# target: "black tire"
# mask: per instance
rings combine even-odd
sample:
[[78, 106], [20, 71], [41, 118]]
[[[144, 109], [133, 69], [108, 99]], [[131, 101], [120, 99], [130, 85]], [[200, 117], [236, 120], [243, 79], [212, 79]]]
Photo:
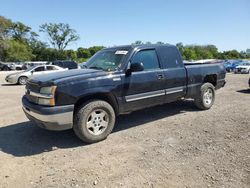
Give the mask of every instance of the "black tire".
[[215, 87], [210, 83], [205, 83], [201, 86], [199, 95], [195, 98], [195, 103], [196, 107], [202, 110], [207, 110], [211, 108], [214, 103], [215, 99]]
[[[105, 101], [99, 100], [93, 100], [87, 102], [82, 105], [76, 110], [74, 114], [73, 129], [76, 135], [83, 141], [87, 143], [93, 143], [101, 141], [107, 138], [107, 137], [112, 131], [115, 124], [116, 116], [114, 110], [110, 104]], [[102, 118], [102, 117], [98, 118], [98, 110], [100, 113], [99, 117], [100, 116], [104, 114], [106, 115]], [[99, 134], [95, 134], [96, 131], [94, 131], [95, 127], [97, 129], [97, 133], [101, 133]], [[107, 124], [103, 128], [102, 124]], [[104, 128], [106, 126], [105, 130]], [[88, 123], [89, 125], [86, 124]]]
[[22, 76], [18, 78], [18, 84], [21, 85], [26, 85], [27, 81], [28, 78], [26, 76]]

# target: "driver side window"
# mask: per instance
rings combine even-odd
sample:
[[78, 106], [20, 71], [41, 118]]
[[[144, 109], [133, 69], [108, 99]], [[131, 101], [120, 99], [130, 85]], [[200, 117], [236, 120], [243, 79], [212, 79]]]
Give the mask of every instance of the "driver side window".
[[160, 67], [156, 52], [154, 49], [150, 49], [152, 50], [143, 50], [138, 52], [134, 55], [132, 59], [131, 64], [136, 63], [143, 63], [144, 66], [144, 70], [149, 70], [160, 69]]
[[42, 67], [38, 67], [34, 69], [34, 72], [38, 72], [43, 71], [45, 70], [44, 66], [40, 66]]

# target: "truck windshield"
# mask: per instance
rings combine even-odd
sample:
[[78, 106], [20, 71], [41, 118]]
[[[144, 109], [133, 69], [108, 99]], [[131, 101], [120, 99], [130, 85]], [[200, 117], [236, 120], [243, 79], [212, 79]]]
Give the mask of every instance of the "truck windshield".
[[98, 69], [106, 71], [114, 71], [118, 69], [120, 67], [121, 63], [127, 54], [129, 52], [126, 50], [104, 50], [95, 54], [85, 65], [86, 68], [93, 69]]

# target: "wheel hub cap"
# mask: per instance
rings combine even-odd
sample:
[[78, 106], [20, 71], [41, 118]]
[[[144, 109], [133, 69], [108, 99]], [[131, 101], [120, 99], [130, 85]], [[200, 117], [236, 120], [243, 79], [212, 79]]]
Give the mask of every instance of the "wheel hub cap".
[[204, 94], [203, 98], [206, 105], [210, 105], [212, 103], [213, 99], [213, 91], [211, 89], [207, 89], [207, 90]]
[[87, 131], [88, 129], [89, 133], [96, 136], [101, 134], [105, 131], [108, 126], [109, 121], [109, 117], [106, 111], [105, 111], [101, 109], [97, 109], [97, 110], [92, 111], [88, 117], [86, 127], [87, 125]]

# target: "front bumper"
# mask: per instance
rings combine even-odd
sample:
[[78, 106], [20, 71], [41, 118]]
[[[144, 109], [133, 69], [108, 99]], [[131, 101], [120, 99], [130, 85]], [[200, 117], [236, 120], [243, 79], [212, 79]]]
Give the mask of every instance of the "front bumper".
[[6, 82], [16, 84], [17, 83], [17, 79], [12, 77], [6, 77], [5, 80]]
[[74, 105], [59, 106], [51, 107], [47, 107], [30, 103], [25, 96], [22, 98], [23, 110], [26, 116], [30, 121], [35, 122], [38, 126], [48, 130], [53, 130], [57, 131], [71, 129], [73, 125], [73, 115]]

